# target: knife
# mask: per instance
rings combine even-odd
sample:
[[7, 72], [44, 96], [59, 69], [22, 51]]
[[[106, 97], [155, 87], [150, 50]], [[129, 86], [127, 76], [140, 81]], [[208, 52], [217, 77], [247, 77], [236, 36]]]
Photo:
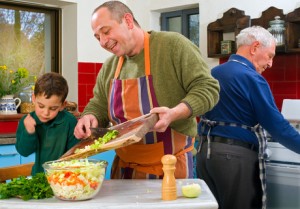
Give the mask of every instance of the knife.
[[142, 121], [146, 118], [150, 116], [152, 114], [150, 113], [143, 115], [127, 121], [123, 123], [115, 125], [108, 128], [94, 128], [90, 127], [91, 132], [91, 136], [88, 138], [97, 139], [100, 137], [103, 137], [108, 131], [115, 130], [119, 131], [119, 132], [125, 129], [129, 129], [134, 127], [135, 125], [136, 127], [137, 122]]

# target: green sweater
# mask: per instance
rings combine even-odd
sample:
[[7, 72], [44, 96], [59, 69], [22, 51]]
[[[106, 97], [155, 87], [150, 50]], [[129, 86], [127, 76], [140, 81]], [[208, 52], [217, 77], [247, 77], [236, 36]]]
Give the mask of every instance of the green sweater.
[[35, 163], [32, 170], [32, 176], [39, 172], [43, 172], [44, 170], [42, 164], [48, 161], [56, 160], [77, 143], [79, 140], [75, 138], [73, 133], [75, 127], [77, 123], [77, 119], [70, 113], [64, 110], [59, 112], [55, 119], [46, 123], [42, 123], [37, 117], [35, 112], [31, 112], [30, 115], [35, 119], [36, 123], [36, 130], [34, 134], [29, 134], [26, 130], [24, 123], [25, 116], [20, 120], [17, 131], [16, 138], [17, 136], [16, 147], [17, 151], [23, 156], [28, 156], [33, 153], [35, 153]]
[[[192, 111], [192, 115], [190, 118], [173, 122], [170, 127], [181, 133], [195, 137], [197, 133], [196, 115], [201, 115], [210, 110], [215, 106], [219, 98], [219, 82], [212, 77], [209, 70], [200, 53], [199, 48], [179, 33], [169, 32], [159, 32], [151, 31], [150, 40], [150, 52], [151, 74], [152, 73], [155, 92], [159, 105], [173, 108], [181, 102], [187, 103]], [[96, 84], [93, 91], [94, 95], [84, 110], [83, 115], [92, 114], [96, 116], [101, 126], [106, 126], [108, 123], [108, 98], [110, 83], [113, 78], [118, 62], [118, 57], [114, 55], [103, 64], [102, 68], [97, 77]], [[132, 57], [125, 57], [119, 79], [132, 78], [140, 77], [145, 75], [144, 56], [144, 49], [140, 53]]]

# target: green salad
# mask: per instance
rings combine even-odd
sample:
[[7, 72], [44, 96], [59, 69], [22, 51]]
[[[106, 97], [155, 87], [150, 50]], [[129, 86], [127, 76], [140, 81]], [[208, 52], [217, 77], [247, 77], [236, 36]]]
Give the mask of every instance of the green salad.
[[46, 174], [49, 183], [56, 197], [60, 199], [67, 200], [82, 200], [89, 199], [96, 195], [100, 188], [104, 179], [107, 162], [105, 161], [95, 161], [84, 159], [85, 160], [80, 160], [60, 161], [49, 163], [45, 166]]
[[83, 148], [77, 148], [74, 153], [76, 154], [92, 150], [96, 150], [100, 148], [105, 144], [113, 139], [114, 139], [118, 136], [119, 132], [116, 130], [110, 130], [112, 131], [108, 131], [103, 137], [99, 137], [98, 139], [94, 140], [94, 143], [90, 145], [88, 145]]

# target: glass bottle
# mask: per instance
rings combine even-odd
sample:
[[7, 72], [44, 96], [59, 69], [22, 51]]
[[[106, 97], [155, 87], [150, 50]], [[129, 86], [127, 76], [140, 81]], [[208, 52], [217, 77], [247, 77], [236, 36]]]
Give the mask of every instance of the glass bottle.
[[281, 20], [279, 16], [275, 16], [274, 20], [273, 20], [269, 22], [270, 28], [269, 26], [268, 30], [275, 38], [277, 42], [276, 41], [276, 46], [281, 46], [285, 44], [285, 24], [284, 20]]
[[32, 95], [34, 91], [33, 90], [33, 84], [30, 85], [24, 88], [23, 89], [19, 94], [19, 98], [21, 99], [20, 112], [20, 113], [25, 114], [29, 113], [33, 111], [34, 111], [34, 104], [32, 102]]

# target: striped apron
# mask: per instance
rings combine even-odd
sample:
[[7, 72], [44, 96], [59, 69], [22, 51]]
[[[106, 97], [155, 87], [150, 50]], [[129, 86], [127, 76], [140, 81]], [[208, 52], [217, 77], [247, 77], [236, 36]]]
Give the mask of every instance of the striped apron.
[[[162, 133], [156, 132], [151, 132], [147, 133], [140, 142], [124, 147], [115, 150], [116, 154], [112, 167], [111, 178], [116, 179], [154, 179], [163, 177], [163, 173], [161, 159], [165, 154], [172, 154], [176, 156], [177, 160], [175, 174], [176, 178], [193, 178], [193, 165], [192, 152], [194, 145], [194, 138], [182, 134], [168, 127], [166, 131]], [[109, 120], [115, 125], [145, 114], [149, 113], [152, 108], [159, 106], [155, 95], [150, 68], [149, 34], [145, 32], [144, 44], [145, 76], [131, 79], [118, 79], [124, 59], [124, 57], [120, 57], [114, 77], [110, 85], [108, 105], [109, 111]]]
[[[205, 119], [201, 119], [203, 125], [202, 126], [202, 132], [201, 130], [202, 134], [206, 125], [207, 126], [209, 127], [207, 135], [207, 145], [208, 149], [207, 154], [207, 159], [211, 158], [210, 157], [211, 149], [210, 134], [211, 128], [218, 125], [223, 126], [229, 126], [238, 127], [254, 132], [259, 142], [259, 150], [258, 154], [259, 166], [259, 177], [261, 181], [262, 191], [263, 192], [262, 199], [262, 209], [266, 209], [267, 201], [266, 180], [266, 162], [264, 162], [268, 159], [269, 155], [269, 151], [267, 147], [267, 139], [266, 134], [262, 127], [258, 124], [254, 127], [250, 127], [245, 125], [234, 123], [223, 122], [217, 121], [213, 121]], [[201, 149], [201, 142], [200, 141], [200, 145], [198, 149], [198, 153]]]

